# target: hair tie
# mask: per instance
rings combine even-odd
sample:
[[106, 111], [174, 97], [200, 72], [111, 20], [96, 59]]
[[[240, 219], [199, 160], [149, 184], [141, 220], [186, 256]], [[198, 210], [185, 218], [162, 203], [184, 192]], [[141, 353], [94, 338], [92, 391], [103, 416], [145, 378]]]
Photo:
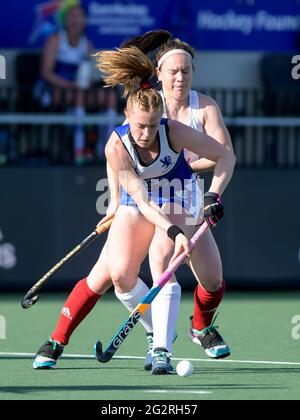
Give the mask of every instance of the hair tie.
[[153, 87], [152, 83], [151, 83], [148, 81], [142, 81], [140, 84], [141, 89], [152, 89]]

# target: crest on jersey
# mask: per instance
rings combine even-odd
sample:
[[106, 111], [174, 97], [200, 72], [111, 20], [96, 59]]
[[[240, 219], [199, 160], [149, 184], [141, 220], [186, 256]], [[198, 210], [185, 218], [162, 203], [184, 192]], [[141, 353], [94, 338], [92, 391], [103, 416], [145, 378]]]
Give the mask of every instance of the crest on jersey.
[[172, 166], [172, 159], [170, 155], [167, 156], [166, 156], [162, 159], [160, 159], [160, 160], [162, 164], [162, 168], [168, 168], [171, 164]]

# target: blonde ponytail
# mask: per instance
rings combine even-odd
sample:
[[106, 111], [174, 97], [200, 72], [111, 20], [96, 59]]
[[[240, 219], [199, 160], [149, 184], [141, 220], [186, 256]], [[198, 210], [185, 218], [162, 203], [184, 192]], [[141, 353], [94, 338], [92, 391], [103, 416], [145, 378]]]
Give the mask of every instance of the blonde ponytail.
[[142, 81], [148, 81], [154, 73], [154, 68], [151, 62], [146, 55], [141, 52], [137, 47], [131, 47], [129, 48], [123, 48], [112, 51], [102, 51], [95, 54], [97, 63], [96, 66], [104, 75], [104, 81], [106, 85], [112, 87], [120, 84], [124, 85], [124, 95], [127, 96], [131, 92], [138, 89]]
[[163, 103], [160, 94], [154, 89], [149, 87], [147, 83], [154, 74], [155, 69], [152, 63], [146, 55], [136, 47], [130, 47], [122, 48], [111, 51], [101, 51], [95, 54], [97, 64], [95, 65], [103, 74], [104, 83], [108, 87], [113, 87], [119, 84], [124, 86], [124, 94], [127, 98], [127, 109], [132, 107], [136, 102], [142, 110], [149, 111], [158, 111], [162, 113], [163, 109]]

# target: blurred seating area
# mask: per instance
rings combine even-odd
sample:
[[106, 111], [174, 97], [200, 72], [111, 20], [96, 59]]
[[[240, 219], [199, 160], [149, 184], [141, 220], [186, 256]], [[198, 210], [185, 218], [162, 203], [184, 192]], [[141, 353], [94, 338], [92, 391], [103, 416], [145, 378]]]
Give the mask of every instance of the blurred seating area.
[[[115, 112], [107, 112], [112, 108], [107, 103], [107, 90], [102, 88], [100, 80], [93, 81], [89, 89], [81, 89], [86, 105], [84, 115], [71, 114], [68, 103], [68, 96], [77, 93], [79, 89], [59, 89], [60, 101], [58, 105], [47, 100], [47, 91], [43, 91], [43, 86], [39, 86], [40, 52], [24, 52], [17, 54], [15, 62], [15, 85], [0, 84], [0, 166], [21, 166], [75, 165], [80, 166], [95, 165], [104, 160], [104, 147], [108, 137], [114, 126], [122, 122], [124, 102], [121, 91], [114, 90], [113, 94], [116, 99]], [[195, 89], [214, 98], [219, 104], [230, 132], [235, 149], [238, 167], [300, 167], [300, 82], [291, 78], [291, 56], [284, 54], [266, 54], [261, 59], [260, 68], [262, 88], [202, 88], [194, 85]], [[75, 133], [82, 136], [84, 147], [82, 152], [78, 155], [74, 138]], [[106, 97], [101, 99], [104, 90]]]

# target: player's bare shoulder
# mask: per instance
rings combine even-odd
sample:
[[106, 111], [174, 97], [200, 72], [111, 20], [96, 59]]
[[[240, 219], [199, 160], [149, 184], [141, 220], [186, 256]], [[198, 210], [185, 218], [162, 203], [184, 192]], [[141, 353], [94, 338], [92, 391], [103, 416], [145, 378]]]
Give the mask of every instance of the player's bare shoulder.
[[213, 98], [207, 95], [200, 93], [198, 93], [199, 97], [200, 109], [199, 108], [200, 114], [200, 118], [204, 127], [209, 123], [213, 123], [216, 121], [222, 121], [222, 116], [221, 111], [218, 104], [217, 103]]
[[200, 109], [208, 109], [212, 107], [212, 108], [219, 109], [219, 107], [217, 103], [213, 98], [209, 96], [198, 92], [200, 107]]
[[122, 155], [123, 150], [124, 152], [124, 147], [122, 144], [122, 142], [117, 133], [114, 131], [111, 135], [109, 139], [106, 144], [105, 149], [105, 154], [108, 159], [121, 154]]
[[118, 170], [131, 170], [133, 166], [132, 161], [122, 141], [116, 132], [114, 131], [111, 135], [105, 147], [105, 155], [109, 163], [113, 169]]

